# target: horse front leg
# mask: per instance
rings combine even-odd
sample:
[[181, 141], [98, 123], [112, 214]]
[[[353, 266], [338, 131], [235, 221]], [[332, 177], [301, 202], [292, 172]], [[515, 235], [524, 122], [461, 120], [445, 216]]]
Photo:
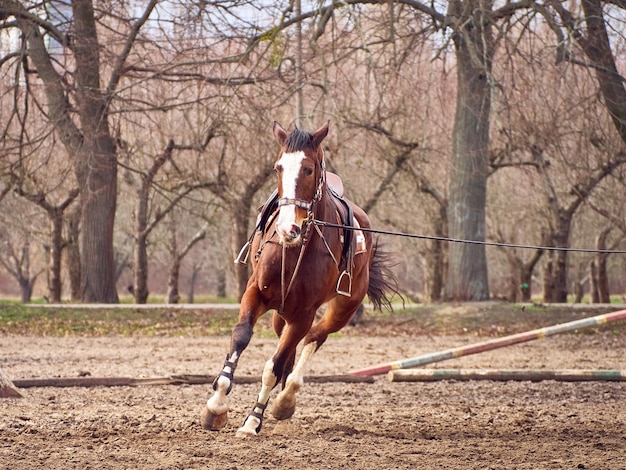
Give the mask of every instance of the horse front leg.
[[253, 329], [258, 319], [266, 310], [264, 306], [259, 299], [258, 290], [249, 287], [242, 298], [238, 323], [234, 327], [232, 331], [230, 349], [223, 366], [213, 383], [213, 394], [208, 400], [206, 405], [203, 409], [200, 416], [202, 427], [208, 430], [220, 430], [225, 426], [228, 420], [228, 404], [227, 395], [232, 391], [235, 370], [242, 353], [247, 347], [253, 335]]
[[310, 328], [311, 323], [305, 315], [298, 324], [287, 324], [281, 334], [279, 344], [275, 353], [266, 363], [263, 371], [262, 380], [262, 386], [252, 410], [237, 433], [238, 437], [255, 436], [260, 432], [263, 422], [265, 410], [268, 404], [271, 392], [276, 385], [283, 380], [284, 376], [290, 372], [293, 365], [295, 352], [297, 346]]

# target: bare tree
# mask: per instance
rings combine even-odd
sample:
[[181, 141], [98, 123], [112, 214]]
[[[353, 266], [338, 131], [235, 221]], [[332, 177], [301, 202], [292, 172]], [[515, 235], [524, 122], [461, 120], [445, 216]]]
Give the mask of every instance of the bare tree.
[[172, 259], [169, 272], [167, 286], [166, 302], [169, 304], [177, 304], [180, 298], [179, 287], [180, 266], [183, 260], [197, 243], [205, 239], [207, 232], [207, 225], [203, 227], [190, 238], [182, 249], [178, 249], [178, 236], [175, 223], [172, 217], [169, 229], [171, 234], [169, 248], [170, 254]]
[[9, 274], [17, 281], [20, 288], [21, 300], [24, 304], [31, 301], [34, 286], [37, 279], [43, 270], [33, 272], [31, 265], [31, 242], [28, 235], [22, 238], [18, 241], [9, 239], [8, 235], [0, 233], [0, 241], [3, 246], [3, 254], [0, 258], [0, 263]]
[[61, 275], [62, 263], [62, 253], [66, 245], [63, 235], [64, 221], [64, 214], [67, 209], [79, 195], [79, 189], [75, 188], [71, 190], [65, 199], [56, 204], [51, 203], [44, 193], [28, 193], [21, 184], [16, 187], [16, 193], [22, 197], [43, 209], [47, 215], [51, 225], [50, 244], [46, 245], [46, 249], [49, 254], [48, 279], [48, 301], [52, 303], [57, 303], [61, 301], [62, 295], [62, 279]]
[[[154, 160], [148, 171], [141, 173], [141, 181], [137, 190], [137, 210], [135, 216], [136, 227], [134, 232], [135, 240], [133, 269], [134, 273], [133, 293], [136, 303], [146, 303], [148, 296], [148, 288], [147, 284], [148, 274], [148, 259], [147, 248], [149, 235], [158, 225], [179, 203], [183, 199], [193, 191], [205, 187], [205, 183], [192, 182], [188, 184], [179, 185], [171, 189], [172, 193], [171, 198], [165, 201], [165, 207], [158, 207], [151, 211], [150, 204], [154, 190], [156, 176], [166, 163], [172, 161], [173, 150], [181, 150], [190, 149], [190, 146], [176, 144], [171, 139], [163, 153]], [[212, 131], [205, 140], [199, 150], [203, 150], [213, 137]]]
[[[579, 208], [598, 184], [618, 167], [626, 162], [626, 156], [619, 153], [609, 160], [600, 165], [593, 173], [586, 175], [574, 184], [570, 192], [571, 200], [567, 203], [561, 202], [558, 196], [553, 182], [547, 170], [547, 163], [544, 157], [542, 149], [535, 145], [531, 147], [531, 152], [537, 164], [537, 169], [542, 177], [553, 223], [551, 232], [548, 234], [550, 247], [565, 248], [569, 247], [571, 228], [574, 216]], [[544, 277], [544, 301], [549, 302], [567, 302], [567, 250], [555, 250], [550, 252], [548, 265]]]
[[[610, 294], [608, 270], [609, 251], [618, 249], [621, 243], [626, 237], [626, 223], [624, 219], [623, 214], [618, 211], [612, 210], [616, 207], [622, 207], [620, 203], [622, 199], [616, 190], [616, 186], [619, 187], [622, 175], [614, 175], [613, 181], [618, 181], [618, 185], [607, 185], [610, 189], [603, 194], [598, 195], [593, 199], [587, 201], [587, 205], [596, 213], [601, 215], [606, 221], [605, 225], [597, 234], [595, 238], [595, 247], [598, 251], [589, 265], [590, 273], [592, 296], [593, 303], [610, 303]], [[610, 242], [609, 237], [612, 232], [617, 232], [617, 233]], [[597, 205], [595, 199], [606, 205], [603, 206]], [[611, 200], [620, 201], [616, 204], [611, 204]]]
[[[413, 10], [432, 20], [431, 31], [443, 28], [449, 32], [454, 46], [457, 76], [456, 111], [452, 133], [452, 157], [449, 177], [448, 206], [447, 214], [449, 235], [454, 238], [481, 241], [485, 239], [485, 214], [488, 167], [488, 155], [492, 91], [494, 84], [492, 66], [496, 49], [494, 30], [498, 31], [498, 22], [506, 23], [517, 11], [529, 8], [531, 2], [508, 3], [496, 9], [493, 2], [478, 0], [454, 0], [448, 4], [447, 12], [439, 12], [434, 5], [414, 1], [408, 3]], [[448, 255], [449, 268], [444, 296], [450, 300], [481, 300], [489, 297], [486, 254], [484, 245], [459, 243], [450, 245]], [[344, 2], [350, 4], [377, 4], [389, 7], [389, 1], [354, 1]], [[334, 5], [319, 9], [320, 17], [327, 18]], [[321, 28], [328, 24], [320, 21]]]
[[[15, 63], [28, 68], [27, 78], [32, 71], [43, 85], [47, 101], [46, 115], [69, 154], [73, 157], [75, 174], [80, 188], [81, 226], [81, 297], [83, 301], [117, 302], [118, 298], [115, 290], [113, 235], [117, 188], [117, 171], [116, 144], [110, 130], [109, 116], [112, 99], [119, 85], [126, 60], [142, 27], [157, 4], [156, 0], [150, 2], [142, 14], [129, 28], [124, 47], [111, 62], [113, 66], [107, 83], [103, 85], [101, 51], [98, 35], [97, 18], [92, 0], [72, 0], [71, 7], [72, 34], [64, 33], [54, 21], [42, 17], [38, 5], [27, 6], [23, 3], [12, 0], [1, 0], [0, 5], [3, 21], [1, 29], [17, 27], [24, 38], [20, 49], [29, 60]], [[72, 56], [73, 71], [71, 83], [64, 72], [59, 70], [59, 63], [45, 43], [51, 39], [62, 47], [63, 52]]]

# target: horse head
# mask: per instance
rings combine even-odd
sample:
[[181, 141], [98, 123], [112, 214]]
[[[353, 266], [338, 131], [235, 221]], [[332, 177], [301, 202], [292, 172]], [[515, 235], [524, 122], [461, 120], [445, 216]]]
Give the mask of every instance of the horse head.
[[278, 178], [279, 212], [276, 223], [276, 230], [282, 243], [288, 245], [295, 245], [302, 242], [302, 235], [306, 230], [306, 226], [313, 216], [314, 205], [321, 199], [325, 180], [324, 155], [321, 144], [328, 133], [329, 124], [327, 123], [312, 134], [297, 128], [289, 133], [283, 129], [279, 123], [275, 121], [273, 127], [273, 132], [281, 148], [279, 156], [274, 168]]

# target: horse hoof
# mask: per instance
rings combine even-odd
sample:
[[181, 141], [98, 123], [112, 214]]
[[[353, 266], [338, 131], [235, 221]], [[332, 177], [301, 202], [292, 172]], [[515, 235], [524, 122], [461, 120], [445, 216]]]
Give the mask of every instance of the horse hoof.
[[206, 430], [218, 431], [223, 428], [226, 424], [228, 420], [228, 413], [226, 412], [218, 414], [212, 412], [205, 406], [202, 411], [200, 416], [202, 427]]
[[283, 397], [283, 399], [279, 396], [277, 401], [274, 404], [271, 411], [272, 415], [278, 420], [280, 421], [288, 419], [292, 417], [295, 411], [296, 406], [296, 402], [295, 397], [291, 398], [287, 398]]
[[246, 430], [240, 429], [236, 432], [235, 436], [238, 438], [242, 439], [251, 438], [257, 436], [257, 433], [248, 431]]
[[287, 420], [277, 421], [277, 422], [272, 431], [272, 434], [280, 436], [291, 436], [296, 435], [296, 429], [293, 424], [292, 419], [285, 419]]

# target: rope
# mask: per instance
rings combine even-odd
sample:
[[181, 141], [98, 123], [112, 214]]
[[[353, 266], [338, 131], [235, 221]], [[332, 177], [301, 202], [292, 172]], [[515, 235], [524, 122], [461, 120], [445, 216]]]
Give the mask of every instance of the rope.
[[[405, 237], [410, 238], [449, 242], [456, 243], [462, 243], [511, 248], [532, 249], [550, 251], [580, 252], [585, 253], [620, 254], [626, 254], [626, 250], [591, 249], [577, 248], [540, 246], [519, 244], [506, 243], [471, 240], [457, 239], [445, 237], [422, 235], [368, 228], [361, 227], [360, 230], [364, 232]], [[314, 219], [314, 223], [318, 225], [336, 228], [347, 229], [352, 229], [352, 227]]]

